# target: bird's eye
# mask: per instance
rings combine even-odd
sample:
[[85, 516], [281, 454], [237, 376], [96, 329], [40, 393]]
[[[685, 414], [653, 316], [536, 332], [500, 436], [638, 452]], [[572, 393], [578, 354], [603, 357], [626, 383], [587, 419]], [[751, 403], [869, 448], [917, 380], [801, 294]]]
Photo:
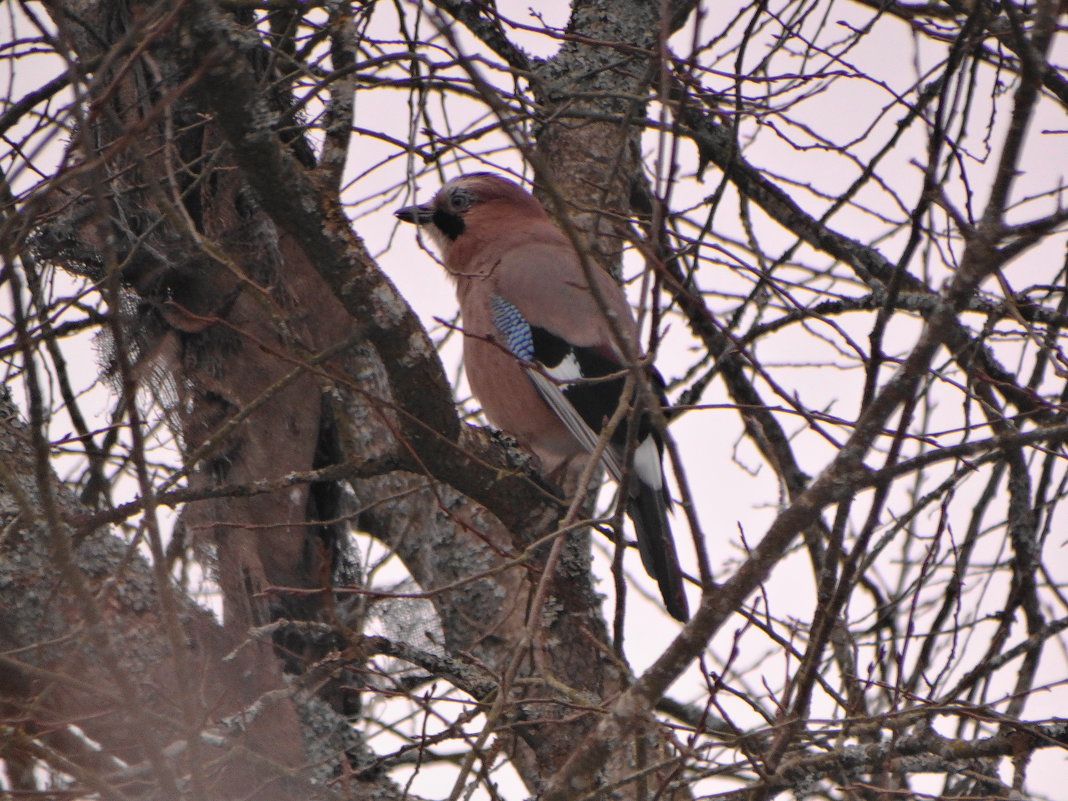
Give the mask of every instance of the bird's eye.
[[459, 187], [452, 190], [449, 196], [450, 204], [454, 212], [463, 212], [469, 209], [474, 203], [474, 196], [468, 189]]

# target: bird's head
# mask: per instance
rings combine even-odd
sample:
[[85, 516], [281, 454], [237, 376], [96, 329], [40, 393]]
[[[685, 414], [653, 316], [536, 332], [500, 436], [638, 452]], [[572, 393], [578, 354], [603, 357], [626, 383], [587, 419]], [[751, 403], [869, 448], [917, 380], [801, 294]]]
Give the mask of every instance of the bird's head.
[[534, 197], [510, 180], [491, 173], [473, 173], [455, 178], [446, 183], [428, 203], [401, 208], [394, 212], [400, 220], [420, 225], [444, 254], [461, 238], [476, 239], [480, 229], [499, 232], [508, 230], [511, 226], [535, 219], [544, 220], [548, 217], [540, 204]]

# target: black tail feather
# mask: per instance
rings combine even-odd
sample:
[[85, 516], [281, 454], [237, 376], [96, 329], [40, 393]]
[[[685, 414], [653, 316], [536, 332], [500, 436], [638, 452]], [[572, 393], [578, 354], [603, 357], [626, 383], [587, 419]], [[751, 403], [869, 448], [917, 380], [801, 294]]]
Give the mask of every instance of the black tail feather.
[[644, 483], [636, 476], [632, 476], [627, 511], [634, 525], [639, 551], [647, 573], [657, 580], [666, 609], [673, 618], [685, 623], [689, 618], [689, 610], [684, 588], [683, 576], [667, 516], [667, 499], [664, 491]]

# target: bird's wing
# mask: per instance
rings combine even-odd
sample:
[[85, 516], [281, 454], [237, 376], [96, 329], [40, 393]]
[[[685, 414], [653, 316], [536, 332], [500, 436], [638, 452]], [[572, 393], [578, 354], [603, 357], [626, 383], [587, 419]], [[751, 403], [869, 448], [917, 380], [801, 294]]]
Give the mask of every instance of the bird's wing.
[[[596, 448], [599, 440], [598, 436], [581, 417], [560, 386], [540, 372], [536, 366], [528, 370], [528, 374], [541, 396], [579, 442], [591, 454]], [[622, 468], [616, 450], [609, 445], [602, 450], [601, 460], [608, 472], [617, 483], [622, 482]]]
[[[597, 432], [603, 424], [604, 418], [614, 414], [622, 391], [622, 375], [601, 381], [589, 381], [607, 375], [618, 374], [621, 368], [592, 349], [575, 345], [544, 329], [530, 324], [514, 305], [499, 295], [493, 295], [490, 299], [493, 323], [504, 337], [506, 347], [524, 363], [528, 376], [542, 398], [586, 451], [594, 452], [599, 439]], [[620, 482], [622, 478], [622, 467], [615, 449], [608, 447], [603, 450], [602, 460], [615, 481]]]

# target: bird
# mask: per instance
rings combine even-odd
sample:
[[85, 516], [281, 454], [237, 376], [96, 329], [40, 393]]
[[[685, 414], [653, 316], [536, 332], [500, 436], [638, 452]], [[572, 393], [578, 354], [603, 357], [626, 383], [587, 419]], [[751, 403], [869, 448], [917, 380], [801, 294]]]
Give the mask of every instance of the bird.
[[[613, 332], [612, 320], [633, 353], [640, 353], [637, 325], [622, 289], [607, 272], [593, 264], [585, 271], [577, 251], [536, 198], [510, 179], [489, 172], [461, 174], [445, 183], [429, 202], [395, 210], [397, 219], [420, 226], [438, 250], [445, 269], [455, 284], [462, 322], [464, 367], [471, 388], [489, 422], [512, 436], [536, 457], [541, 474], [552, 481], [573, 461], [594, 451], [605, 424], [612, 418], [624, 398], [628, 361]], [[649, 413], [643, 412], [637, 422], [636, 446], [626, 489], [626, 505], [645, 570], [658, 584], [667, 611], [680, 622], [689, 619], [683, 577], [668, 518], [669, 498], [662, 464], [663, 440]], [[602, 461], [615, 482], [623, 482], [629, 421], [617, 426], [603, 451]], [[647, 368], [651, 384], [661, 404], [666, 404], [662, 380], [654, 368]]]

